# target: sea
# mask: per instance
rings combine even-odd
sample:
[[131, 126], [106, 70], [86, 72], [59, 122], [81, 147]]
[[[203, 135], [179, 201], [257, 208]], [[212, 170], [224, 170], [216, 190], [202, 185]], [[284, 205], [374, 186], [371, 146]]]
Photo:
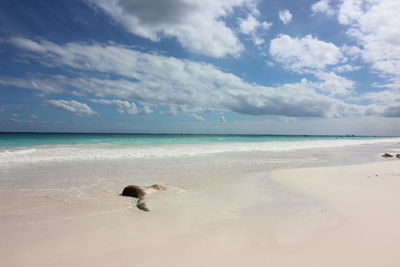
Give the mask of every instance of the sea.
[[114, 133], [0, 133], [0, 163], [29, 163], [55, 161], [79, 160], [149, 158], [181, 157], [230, 152], [279, 151], [293, 151], [301, 149], [328, 148], [389, 142], [393, 142], [400, 139], [396, 137], [357, 136], [349, 135], [344, 136], [288, 135], [241, 135], [229, 134], [225, 135], [213, 134], [136, 134]]

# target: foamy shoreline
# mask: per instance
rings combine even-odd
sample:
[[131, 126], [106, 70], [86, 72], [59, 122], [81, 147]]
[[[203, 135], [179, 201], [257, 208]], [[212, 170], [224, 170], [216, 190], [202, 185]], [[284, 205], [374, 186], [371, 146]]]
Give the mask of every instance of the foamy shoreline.
[[320, 148], [332, 148], [383, 143], [400, 142], [400, 138], [384, 138], [380, 139], [354, 139], [320, 140], [284, 141], [229, 143], [191, 144], [163, 145], [148, 145], [144, 146], [138, 145], [131, 146], [127, 145], [112, 145], [108, 144], [86, 145], [54, 145], [38, 146], [9, 149], [0, 150], [0, 164], [49, 162], [54, 161], [100, 160], [115, 159], [159, 158], [172, 157], [185, 157], [220, 153], [243, 152], [274, 152], [304, 150]]
[[[397, 251], [400, 238], [398, 209], [400, 184], [399, 159], [380, 157], [385, 152], [397, 152], [400, 148], [393, 139], [388, 143], [331, 148], [302, 150], [296, 152], [262, 153], [212, 153], [190, 157], [167, 157], [104, 161], [68, 161], [0, 166], [0, 257], [4, 266], [244, 266], [398, 266], [400, 261]], [[173, 190], [153, 194], [149, 200], [150, 213], [138, 210], [132, 203], [132, 199], [118, 196], [126, 184], [148, 185], [154, 183], [180, 184], [190, 190]], [[305, 169], [305, 164], [315, 166]]]

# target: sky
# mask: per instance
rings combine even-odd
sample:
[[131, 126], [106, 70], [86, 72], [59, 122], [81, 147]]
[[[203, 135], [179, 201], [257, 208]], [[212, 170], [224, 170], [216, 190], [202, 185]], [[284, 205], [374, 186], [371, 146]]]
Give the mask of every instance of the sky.
[[400, 4], [398, 0], [70, 0], [1, 0], [0, 5], [0, 131], [69, 132], [198, 133], [287, 134], [344, 134], [400, 136]]

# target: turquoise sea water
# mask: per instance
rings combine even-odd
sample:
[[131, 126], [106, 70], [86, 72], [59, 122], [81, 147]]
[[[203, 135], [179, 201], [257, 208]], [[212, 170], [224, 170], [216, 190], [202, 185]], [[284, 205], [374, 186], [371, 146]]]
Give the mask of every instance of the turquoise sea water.
[[385, 137], [374, 137], [366, 136], [360, 137], [338, 136], [311, 136], [275, 135], [232, 135], [180, 134], [122, 134], [100, 133], [0, 133], [0, 148], [6, 149], [9, 148], [26, 147], [48, 145], [63, 145], [86, 144], [101, 144], [124, 145], [156, 145], [179, 144], [208, 144], [212, 143], [247, 142], [260, 142], [283, 141], [300, 141], [323, 140], [348, 139], [376, 139]]

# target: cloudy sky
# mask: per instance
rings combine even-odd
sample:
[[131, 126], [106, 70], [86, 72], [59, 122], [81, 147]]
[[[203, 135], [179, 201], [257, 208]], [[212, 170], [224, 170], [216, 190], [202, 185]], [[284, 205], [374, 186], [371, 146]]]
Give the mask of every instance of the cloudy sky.
[[43, 0], [2, 0], [0, 6], [0, 131], [150, 132], [179, 133], [334, 134], [400, 135], [400, 0], [139, 0], [75, 0], [65, 1]]

